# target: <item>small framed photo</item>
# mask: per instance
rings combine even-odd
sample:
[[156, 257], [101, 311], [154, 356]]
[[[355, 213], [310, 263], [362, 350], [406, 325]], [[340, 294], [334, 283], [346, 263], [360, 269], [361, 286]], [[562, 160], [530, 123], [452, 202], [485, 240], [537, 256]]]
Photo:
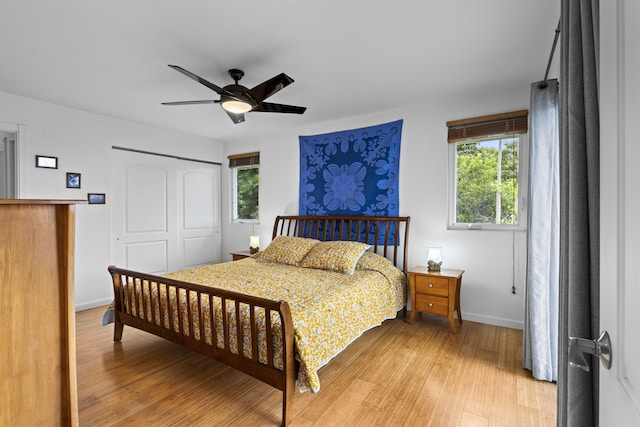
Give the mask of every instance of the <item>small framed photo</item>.
[[36, 162], [36, 167], [41, 168], [46, 168], [57, 169], [58, 167], [58, 159], [59, 158], [50, 156], [37, 155], [35, 156]]
[[105, 193], [88, 193], [88, 203], [91, 204], [105, 204], [106, 202], [106, 197]]
[[69, 188], [80, 189], [81, 187], [81, 175], [82, 174], [78, 173], [67, 172], [66, 175], [66, 187]]

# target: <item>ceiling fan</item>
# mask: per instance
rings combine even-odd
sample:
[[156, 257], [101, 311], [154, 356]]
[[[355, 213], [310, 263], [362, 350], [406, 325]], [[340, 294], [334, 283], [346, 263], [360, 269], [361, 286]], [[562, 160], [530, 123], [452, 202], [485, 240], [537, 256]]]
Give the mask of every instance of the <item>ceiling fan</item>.
[[204, 100], [169, 102], [163, 102], [162, 105], [185, 105], [219, 103], [234, 123], [244, 122], [244, 114], [252, 111], [263, 112], [304, 114], [306, 107], [264, 102], [268, 98], [295, 81], [291, 78], [282, 73], [250, 89], [238, 84], [239, 80], [244, 76], [244, 71], [237, 69], [228, 70], [229, 74], [235, 83], [221, 88], [181, 67], [174, 65], [168, 66], [214, 91], [220, 95], [220, 100]]

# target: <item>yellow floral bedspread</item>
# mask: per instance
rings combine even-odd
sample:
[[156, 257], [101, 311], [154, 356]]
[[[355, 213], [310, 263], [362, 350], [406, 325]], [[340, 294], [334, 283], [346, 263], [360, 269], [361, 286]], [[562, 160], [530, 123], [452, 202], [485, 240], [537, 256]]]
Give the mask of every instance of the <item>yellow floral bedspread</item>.
[[300, 364], [298, 386], [301, 391], [311, 390], [316, 393], [320, 388], [318, 370], [358, 337], [367, 330], [381, 324], [384, 320], [395, 317], [397, 312], [405, 303], [405, 275], [383, 257], [366, 252], [353, 275], [258, 261], [252, 257], [238, 261], [203, 266], [164, 275], [174, 279], [233, 291], [278, 301], [283, 299], [289, 303], [292, 314], [295, 337], [296, 357]]

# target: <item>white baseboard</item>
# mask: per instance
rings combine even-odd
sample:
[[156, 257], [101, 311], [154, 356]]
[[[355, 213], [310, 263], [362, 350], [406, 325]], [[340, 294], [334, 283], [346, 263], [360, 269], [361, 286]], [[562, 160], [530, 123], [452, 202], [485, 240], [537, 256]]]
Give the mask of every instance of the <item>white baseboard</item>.
[[75, 310], [76, 312], [90, 309], [103, 306], [109, 305], [113, 300], [113, 298], [109, 298], [107, 299], [103, 299], [95, 300], [75, 305]]
[[517, 321], [510, 319], [501, 318], [483, 315], [479, 315], [465, 312], [463, 312], [463, 320], [467, 320], [475, 322], [487, 324], [509, 328], [523, 330], [524, 328], [524, 321]]

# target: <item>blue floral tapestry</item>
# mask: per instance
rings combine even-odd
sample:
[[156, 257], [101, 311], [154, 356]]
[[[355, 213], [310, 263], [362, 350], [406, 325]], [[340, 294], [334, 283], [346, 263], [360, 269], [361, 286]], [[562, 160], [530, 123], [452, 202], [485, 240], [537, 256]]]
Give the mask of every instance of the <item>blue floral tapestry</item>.
[[300, 136], [300, 182], [299, 215], [354, 215], [377, 216], [397, 216], [399, 212], [398, 178], [402, 120], [369, 127], [311, 136]]

